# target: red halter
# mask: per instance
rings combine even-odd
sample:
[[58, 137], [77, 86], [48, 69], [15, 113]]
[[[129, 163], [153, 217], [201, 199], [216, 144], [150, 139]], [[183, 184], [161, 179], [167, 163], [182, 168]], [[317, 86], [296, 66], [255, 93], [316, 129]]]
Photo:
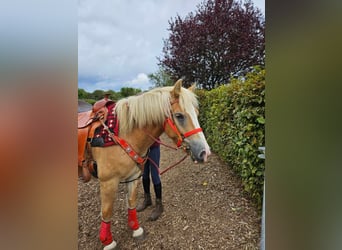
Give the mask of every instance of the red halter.
[[202, 132], [202, 128], [196, 128], [183, 134], [184, 138], [188, 137], [197, 133]]
[[164, 122], [164, 129], [165, 131], [165, 127], [167, 123], [171, 128], [177, 135], [178, 136], [177, 147], [180, 147], [182, 145], [183, 139], [200, 132], [202, 132], [202, 128], [196, 128], [183, 134], [181, 134], [175, 124], [171, 118], [167, 117]]
[[167, 124], [171, 127], [171, 128], [177, 135], [178, 136], [177, 147], [180, 147], [182, 143], [182, 137], [177, 128], [173, 122], [172, 119], [170, 119], [169, 117], [165, 119], [163, 127], [164, 127], [164, 131]]
[[[170, 117], [167, 117], [165, 121], [164, 122], [164, 129], [165, 131], [165, 127], [167, 123], [171, 128], [177, 135], [178, 136], [177, 147], [179, 147], [182, 145], [183, 139], [200, 132], [202, 132], [202, 128], [196, 128], [183, 134], [181, 134], [173, 121]], [[179, 103], [179, 100], [177, 99], [171, 102], [171, 106], [176, 103]]]

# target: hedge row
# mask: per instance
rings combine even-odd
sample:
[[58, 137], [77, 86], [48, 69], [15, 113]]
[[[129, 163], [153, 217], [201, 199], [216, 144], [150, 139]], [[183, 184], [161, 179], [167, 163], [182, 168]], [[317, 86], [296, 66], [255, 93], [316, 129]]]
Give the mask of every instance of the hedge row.
[[241, 178], [244, 188], [255, 200], [260, 208], [263, 194], [264, 170], [265, 162], [258, 157], [259, 152], [258, 147], [265, 146], [265, 70], [255, 66], [253, 71], [247, 74], [244, 78], [232, 79], [230, 84], [221, 86], [210, 91], [198, 90], [196, 94], [198, 95], [200, 102], [200, 110], [199, 121], [204, 131], [211, 149], [215, 152], [226, 162], [230, 165]]

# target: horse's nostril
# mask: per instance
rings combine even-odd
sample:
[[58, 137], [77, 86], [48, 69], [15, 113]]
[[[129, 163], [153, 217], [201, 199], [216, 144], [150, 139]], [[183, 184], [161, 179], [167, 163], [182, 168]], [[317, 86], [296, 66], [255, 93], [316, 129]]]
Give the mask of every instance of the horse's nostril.
[[199, 160], [203, 161], [205, 159], [206, 155], [206, 151], [205, 150], [201, 151], [201, 153], [199, 155]]

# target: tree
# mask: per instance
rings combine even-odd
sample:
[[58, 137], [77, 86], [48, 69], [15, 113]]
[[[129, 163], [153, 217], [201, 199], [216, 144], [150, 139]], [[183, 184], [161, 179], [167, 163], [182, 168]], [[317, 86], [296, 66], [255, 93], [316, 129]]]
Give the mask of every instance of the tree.
[[234, 0], [208, 0], [197, 6], [197, 10], [195, 14], [191, 12], [186, 16], [184, 20], [178, 15], [169, 21], [169, 38], [164, 41], [163, 54], [163, 58], [158, 58], [159, 64], [165, 72], [169, 74], [174, 81], [179, 78], [183, 77], [185, 86], [189, 86], [195, 81], [200, 88], [209, 89], [214, 88], [221, 84], [228, 83], [231, 76], [237, 76], [244, 75], [253, 65], [264, 65], [265, 53], [265, 20], [259, 9], [255, 8], [253, 4], [250, 0], [246, 0], [243, 4]]
[[120, 94], [122, 97], [126, 97], [134, 95], [136, 95], [136, 94], [141, 92], [141, 89], [139, 89], [128, 87], [123, 87], [122, 89], [121, 87]]
[[160, 66], [158, 70], [156, 73], [153, 73], [148, 75], [149, 79], [153, 82], [155, 87], [171, 86], [175, 83], [174, 82], [171, 78], [169, 74], [164, 71]]
[[95, 100], [99, 100], [103, 98], [104, 98], [104, 93], [106, 93], [102, 90], [97, 90], [93, 91], [90, 95], [90, 98]]
[[84, 99], [88, 98], [88, 93], [83, 89], [78, 89], [78, 99]]

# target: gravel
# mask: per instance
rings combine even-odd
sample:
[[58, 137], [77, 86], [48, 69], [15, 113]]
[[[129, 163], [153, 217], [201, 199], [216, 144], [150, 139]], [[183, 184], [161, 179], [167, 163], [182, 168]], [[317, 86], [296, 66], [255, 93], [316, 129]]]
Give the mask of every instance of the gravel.
[[[157, 221], [148, 221], [148, 217], [153, 210], [155, 197], [151, 186], [153, 205], [138, 214], [139, 223], [145, 230], [148, 236], [142, 241], [137, 241], [132, 238], [132, 233], [127, 224], [126, 189], [125, 184], [120, 184], [114, 207], [112, 222], [112, 228], [113, 237], [118, 242], [120, 250], [129, 249], [235, 249], [241, 250], [246, 249], [259, 249], [261, 215], [249, 197], [243, 190], [241, 182], [228, 165], [221, 161], [217, 155], [212, 154], [205, 164], [194, 164], [189, 157], [183, 162], [162, 175], [163, 197], [164, 212]], [[100, 214], [99, 183], [97, 179], [93, 178], [89, 183], [78, 182], [78, 249], [86, 250], [104, 249], [98, 237], [98, 233], [101, 220]], [[184, 152], [180, 150], [174, 150], [161, 146], [161, 171], [183, 157]], [[138, 201], [143, 201], [143, 190], [141, 182], [138, 187]], [[171, 144], [168, 138], [163, 135], [161, 140]]]

